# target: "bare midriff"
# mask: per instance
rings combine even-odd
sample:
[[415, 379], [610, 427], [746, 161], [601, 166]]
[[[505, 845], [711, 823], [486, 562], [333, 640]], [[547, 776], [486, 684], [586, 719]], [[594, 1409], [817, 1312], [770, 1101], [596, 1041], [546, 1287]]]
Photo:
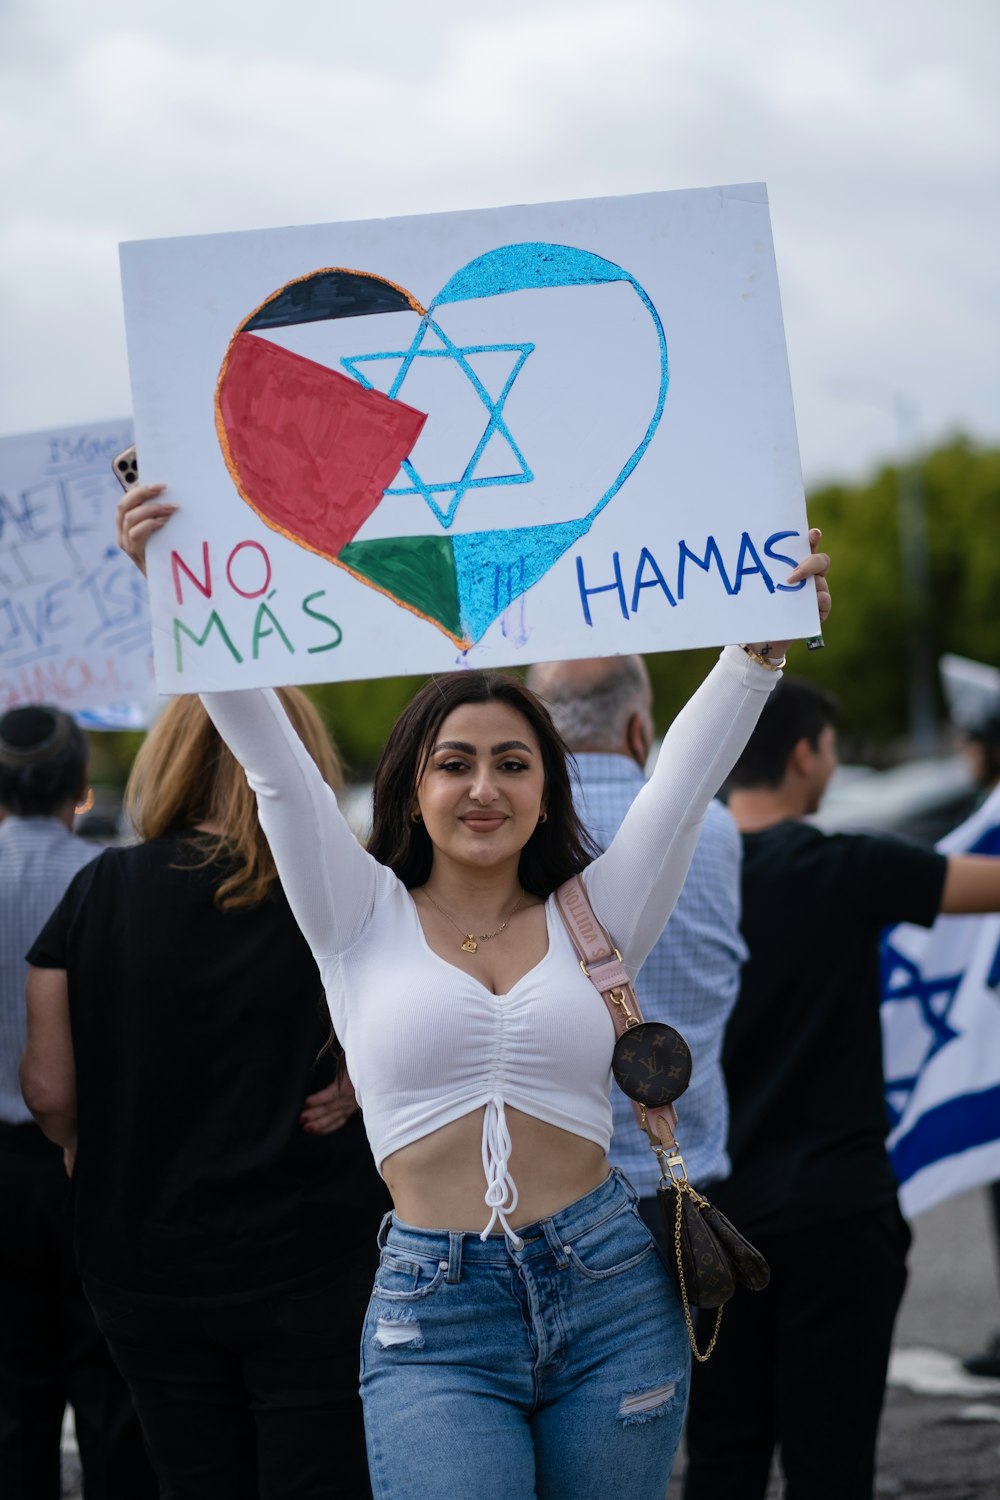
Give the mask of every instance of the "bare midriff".
[[[482, 1232], [490, 1219], [490, 1210], [484, 1201], [484, 1175], [481, 1155], [484, 1109], [478, 1109], [393, 1153], [382, 1162], [382, 1173], [389, 1188], [398, 1217], [407, 1224], [430, 1229]], [[518, 1188], [518, 1204], [506, 1217], [514, 1229], [557, 1212], [600, 1185], [610, 1170], [605, 1152], [594, 1143], [507, 1106], [506, 1117], [512, 1143], [510, 1172]], [[496, 1224], [493, 1232], [502, 1233], [502, 1225]]]

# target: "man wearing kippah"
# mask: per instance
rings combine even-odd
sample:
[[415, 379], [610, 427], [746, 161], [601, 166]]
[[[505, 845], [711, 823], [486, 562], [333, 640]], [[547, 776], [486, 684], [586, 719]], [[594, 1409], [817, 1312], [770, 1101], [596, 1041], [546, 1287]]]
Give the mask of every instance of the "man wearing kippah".
[[0, 1247], [0, 1491], [3, 1500], [59, 1500], [61, 1431], [66, 1404], [73, 1407], [88, 1500], [150, 1500], [158, 1493], [125, 1385], [112, 1362], [86, 1302], [73, 1264], [68, 1173], [73, 1164], [43, 1136], [23, 1102], [18, 1083], [18, 1066], [25, 1039], [25, 954], [76, 872], [101, 851], [72, 834], [75, 807], [87, 785], [87, 744], [70, 716], [55, 708], [25, 705], [0, 717], [0, 1177], [4, 1224]]

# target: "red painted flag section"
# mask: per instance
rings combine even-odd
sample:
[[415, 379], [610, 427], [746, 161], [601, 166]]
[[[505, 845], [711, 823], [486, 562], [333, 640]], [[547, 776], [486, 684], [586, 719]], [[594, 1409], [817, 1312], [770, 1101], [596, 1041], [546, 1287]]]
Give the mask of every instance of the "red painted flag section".
[[217, 410], [219, 436], [226, 462], [241, 495], [270, 527], [332, 559], [353, 537], [377, 506], [416, 442], [427, 415], [375, 390], [366, 390], [353, 379], [249, 333], [239, 333], [232, 342], [218, 383]]

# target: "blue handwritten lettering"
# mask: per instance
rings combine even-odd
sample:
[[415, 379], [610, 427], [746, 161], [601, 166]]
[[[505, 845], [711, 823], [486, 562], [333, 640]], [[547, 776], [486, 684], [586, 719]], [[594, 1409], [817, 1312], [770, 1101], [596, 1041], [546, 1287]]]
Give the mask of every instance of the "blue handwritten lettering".
[[734, 595], [738, 590], [730, 581], [715, 537], [709, 536], [706, 540], [704, 555], [700, 556], [690, 548], [685, 540], [679, 541], [679, 550], [677, 584], [677, 598], [682, 601], [685, 596], [685, 573], [687, 561], [692, 562], [705, 573], [710, 573], [714, 561], [726, 590], [727, 594]]
[[[796, 537], [802, 534], [796, 531], [782, 531], [771, 535], [765, 542], [763, 551], [771, 561], [787, 565], [791, 570], [798, 565], [795, 559], [772, 550], [777, 544], [791, 537]], [[777, 590], [784, 592], [796, 592], [805, 587], [807, 581], [804, 579], [795, 584], [777, 584]]]
[[[637, 612], [640, 599], [640, 593], [643, 588], [660, 587], [670, 605], [675, 608], [677, 602], [668, 585], [655, 559], [646, 547], [642, 547], [636, 570], [631, 605], [631, 610], [633, 615]], [[653, 574], [652, 578], [643, 578], [643, 571], [648, 567]]]
[[776, 584], [762, 558], [794, 569], [796, 560], [777, 551], [778, 544], [801, 533], [788, 531], [771, 534], [761, 549], [747, 530], [739, 534], [735, 565], [730, 572], [727, 568], [722, 549], [716, 537], [708, 535], [700, 548], [683, 538], [677, 544], [676, 588], [650, 548], [643, 545], [639, 551], [633, 576], [630, 604], [626, 600], [621, 554], [616, 550], [612, 555], [613, 581], [599, 584], [587, 582], [582, 554], [576, 557], [577, 582], [583, 619], [588, 626], [595, 624], [590, 599], [602, 594], [616, 595], [621, 618], [628, 620], [637, 613], [643, 590], [657, 588], [671, 609], [684, 601], [691, 588], [687, 565], [692, 564], [706, 576], [706, 586], [714, 581], [717, 590], [731, 597], [745, 592], [747, 580], [757, 578], [769, 594], [779, 591], [794, 592], [805, 585]]
[[587, 586], [585, 582], [584, 570], [582, 557], [578, 555], [576, 559], [577, 578], [584, 618], [588, 626], [593, 625], [589, 603], [590, 596], [608, 592], [617, 592], [622, 618], [628, 621], [629, 615], [626, 600], [619, 555], [616, 550], [613, 555], [614, 582], [604, 585]]
[[[775, 586], [763, 564], [748, 532], [744, 531], [742, 534], [736, 570], [736, 592], [740, 591], [744, 577], [760, 575], [769, 593], [775, 592]], [[745, 560], [749, 557], [753, 560], [750, 564]]]
[[116, 435], [100, 438], [88, 433], [77, 434], [71, 438], [64, 436], [52, 436], [48, 442], [48, 466], [52, 468], [95, 464], [104, 465], [132, 443], [131, 435], [123, 431]]

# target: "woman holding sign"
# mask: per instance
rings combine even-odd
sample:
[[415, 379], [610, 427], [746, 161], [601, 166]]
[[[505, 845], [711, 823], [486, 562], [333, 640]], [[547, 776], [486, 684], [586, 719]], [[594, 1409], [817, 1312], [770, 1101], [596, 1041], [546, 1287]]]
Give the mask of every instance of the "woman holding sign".
[[[544, 709], [515, 677], [469, 671], [438, 678], [421, 689], [392, 730], [374, 782], [374, 831], [367, 853], [358, 846], [272, 691], [205, 694], [206, 707], [246, 771], [290, 903], [321, 969], [336, 1031], [345, 1047], [373, 1150], [396, 1206], [381, 1230], [382, 1257], [362, 1338], [362, 1386], [373, 1488], [380, 1500], [413, 1500], [417, 1496], [599, 1500], [623, 1486], [638, 1500], [662, 1500], [677, 1443], [687, 1394], [689, 1352], [679, 1300], [625, 1180], [609, 1168], [611, 1027], [558, 915], [552, 892], [581, 870], [590, 900], [634, 975], [666, 921], [683, 880], [705, 808], [750, 734], [780, 666], [781, 645], [728, 649], [666, 736], [656, 769], [607, 852], [592, 860], [573, 810], [563, 746]], [[119, 540], [141, 567], [147, 540], [173, 512], [157, 485], [129, 491], [119, 508]], [[789, 580], [815, 579], [821, 618], [828, 612], [827, 558], [813, 550]]]

